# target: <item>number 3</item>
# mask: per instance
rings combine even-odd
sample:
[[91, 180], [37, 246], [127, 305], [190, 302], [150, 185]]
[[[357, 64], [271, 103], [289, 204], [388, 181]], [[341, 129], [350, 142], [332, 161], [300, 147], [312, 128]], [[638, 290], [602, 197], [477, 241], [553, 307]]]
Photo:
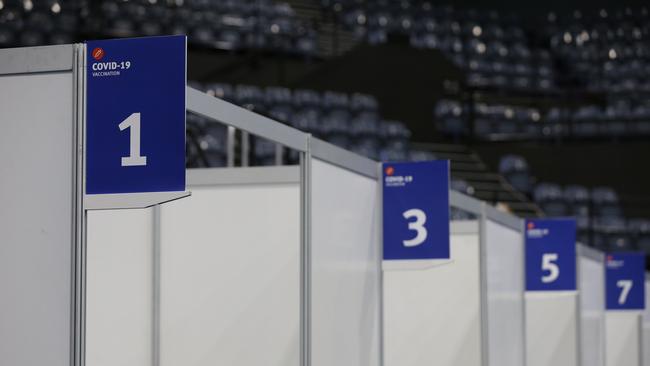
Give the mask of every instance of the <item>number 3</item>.
[[121, 158], [121, 166], [147, 166], [147, 160], [146, 156], [141, 156], [140, 147], [141, 142], [140, 123], [140, 113], [133, 113], [118, 125], [120, 132], [130, 127], [130, 147], [129, 156]]
[[407, 220], [415, 216], [415, 221], [408, 223], [408, 229], [416, 231], [416, 236], [412, 239], [402, 241], [405, 247], [413, 247], [417, 246], [421, 244], [427, 239], [428, 233], [424, 225], [426, 222], [426, 214], [422, 210], [418, 209], [409, 209], [403, 213], [403, 217]]
[[558, 253], [547, 253], [542, 255], [542, 270], [550, 272], [546, 275], [542, 275], [542, 283], [550, 283], [556, 281], [559, 276], [560, 272], [558, 265], [554, 262], [558, 260]]

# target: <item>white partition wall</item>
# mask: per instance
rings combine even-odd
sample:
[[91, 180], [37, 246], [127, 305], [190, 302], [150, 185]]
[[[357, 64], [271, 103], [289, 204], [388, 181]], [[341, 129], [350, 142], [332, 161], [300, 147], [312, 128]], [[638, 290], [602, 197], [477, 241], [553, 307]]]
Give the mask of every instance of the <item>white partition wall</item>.
[[544, 366], [548, 365], [561, 366], [577, 366], [579, 362], [578, 323], [578, 297], [576, 291], [548, 292], [533, 292], [526, 292], [526, 350], [527, 366]]
[[643, 314], [642, 341], [642, 348], [643, 352], [642, 356], [643, 366], [650, 366], [650, 279], [648, 274], [646, 274], [645, 288], [646, 302], [646, 308]]
[[600, 252], [581, 245], [578, 245], [578, 286], [580, 293], [580, 323], [581, 341], [580, 345], [582, 366], [605, 366], [604, 342], [605, 312], [604, 255]]
[[397, 270], [384, 272], [384, 366], [418, 366], [425, 365], [448, 366], [481, 366], [481, 321], [480, 256], [479, 225], [477, 220], [469, 221], [452, 221], [450, 247], [452, 260], [442, 265], [424, 270]]
[[605, 313], [605, 352], [606, 366], [641, 366], [641, 347], [642, 313], [638, 311], [621, 310], [617, 311], [610, 310]]
[[161, 366], [242, 365], [299, 366], [300, 346], [300, 214], [301, 210], [300, 197], [299, 168], [295, 166], [284, 167], [220, 169], [208, 169], [188, 172], [188, 184], [192, 191], [192, 197], [171, 203], [160, 208], [160, 334], [159, 349]]
[[88, 212], [87, 225], [87, 255], [86, 346], [86, 366], [102, 366], [109, 365], [132, 366], [152, 365], [154, 298], [154, 232], [153, 209], [133, 209], [129, 210], [105, 210]]
[[310, 220], [309, 231], [310, 235], [309, 316], [309, 356], [312, 366], [380, 366], [381, 341], [380, 307], [381, 299], [381, 249], [379, 233], [379, 186], [376, 179], [313, 157], [310, 168]]
[[483, 240], [486, 301], [487, 331], [486, 333], [488, 365], [493, 366], [520, 366], [525, 364], [524, 289], [524, 262], [523, 221], [499, 212], [490, 207], [484, 217]]
[[75, 98], [73, 64], [73, 45], [0, 50], [0, 155], [0, 276], [0, 365], [38, 365], [69, 366], [72, 359], [72, 341], [73, 256], [75, 240], [75, 179], [74, 148], [76, 125], [74, 104]]

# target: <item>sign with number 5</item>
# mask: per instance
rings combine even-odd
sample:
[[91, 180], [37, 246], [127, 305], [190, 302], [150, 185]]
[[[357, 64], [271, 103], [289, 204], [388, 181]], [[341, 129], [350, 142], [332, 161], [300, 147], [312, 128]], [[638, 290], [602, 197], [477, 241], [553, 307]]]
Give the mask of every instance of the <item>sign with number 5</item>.
[[412, 261], [421, 260], [448, 259], [450, 255], [449, 250], [449, 161], [431, 161], [429, 162], [397, 163], [384, 163], [383, 168], [383, 210], [384, 260], [407, 260]]
[[631, 253], [615, 253], [607, 254], [605, 262], [606, 284], [606, 308], [609, 310], [641, 310], [645, 308], [645, 255], [642, 253]]
[[526, 291], [571, 291], [576, 289], [576, 224], [574, 219], [531, 219], [526, 221]]

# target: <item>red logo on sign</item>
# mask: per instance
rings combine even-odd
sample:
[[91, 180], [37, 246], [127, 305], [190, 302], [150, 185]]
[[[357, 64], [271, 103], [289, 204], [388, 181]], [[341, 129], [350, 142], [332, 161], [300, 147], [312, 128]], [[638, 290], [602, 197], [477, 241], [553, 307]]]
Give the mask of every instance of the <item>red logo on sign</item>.
[[528, 229], [533, 229], [535, 225], [534, 224], [533, 222], [529, 222], [528, 225]]
[[394, 174], [394, 168], [391, 166], [390, 166], [385, 169], [385, 171], [386, 175], [391, 176]]
[[104, 57], [105, 53], [103, 49], [98, 47], [96, 48], [94, 48], [91, 54], [94, 59], [98, 61], [102, 59]]

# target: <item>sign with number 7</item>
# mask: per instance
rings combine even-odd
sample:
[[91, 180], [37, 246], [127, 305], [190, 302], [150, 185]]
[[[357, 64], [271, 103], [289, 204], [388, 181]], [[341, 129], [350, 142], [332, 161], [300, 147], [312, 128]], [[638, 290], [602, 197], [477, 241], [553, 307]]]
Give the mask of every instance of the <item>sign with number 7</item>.
[[606, 255], [605, 265], [606, 283], [606, 308], [609, 310], [641, 310], [645, 308], [645, 254], [641, 253], [611, 253]]

